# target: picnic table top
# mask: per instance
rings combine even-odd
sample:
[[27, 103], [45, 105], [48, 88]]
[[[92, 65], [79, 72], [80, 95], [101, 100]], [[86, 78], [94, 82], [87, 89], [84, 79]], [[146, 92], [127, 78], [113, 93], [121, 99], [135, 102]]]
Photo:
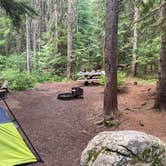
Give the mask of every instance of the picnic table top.
[[89, 71], [91, 72], [87, 71], [86, 72], [80, 71], [81, 72], [77, 73], [77, 76], [82, 77], [87, 77], [100, 76], [104, 74], [104, 71]]

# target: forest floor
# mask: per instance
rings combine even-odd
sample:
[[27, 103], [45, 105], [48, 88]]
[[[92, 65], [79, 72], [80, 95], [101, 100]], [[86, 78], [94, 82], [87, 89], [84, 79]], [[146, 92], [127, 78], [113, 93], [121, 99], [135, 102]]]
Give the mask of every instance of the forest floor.
[[99, 86], [91, 86], [83, 87], [84, 91], [84, 99], [80, 99], [68, 101], [62, 101], [57, 99], [57, 94], [60, 92], [69, 92], [72, 86], [76, 86], [78, 83], [52, 83], [38, 84], [35, 89], [31, 90], [15, 92], [11, 92], [8, 99], [8, 103], [13, 110], [16, 116], [21, 123], [26, 132], [44, 160], [44, 163], [30, 164], [30, 166], [78, 166], [82, 150], [86, 147], [87, 143], [99, 132], [107, 130], [136, 130], [145, 132], [159, 137], [164, 141], [166, 141], [166, 112], [155, 112], [152, 108], [155, 96], [155, 85], [135, 85], [129, 82], [122, 87], [118, 96], [119, 102], [119, 109], [123, 114], [119, 117], [120, 125], [111, 128], [107, 128], [102, 125], [95, 124], [102, 119], [103, 92], [104, 88]]

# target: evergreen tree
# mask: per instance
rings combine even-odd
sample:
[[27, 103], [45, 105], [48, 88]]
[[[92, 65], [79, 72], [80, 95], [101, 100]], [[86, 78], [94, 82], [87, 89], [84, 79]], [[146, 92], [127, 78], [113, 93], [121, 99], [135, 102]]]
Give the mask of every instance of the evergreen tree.
[[105, 57], [105, 65], [106, 83], [104, 93], [104, 107], [105, 119], [109, 118], [118, 110], [117, 91], [117, 62], [118, 51], [117, 42], [118, 22], [118, 9], [119, 11], [118, 4], [118, 0], [107, 0], [106, 3], [106, 24], [105, 43], [104, 49]]

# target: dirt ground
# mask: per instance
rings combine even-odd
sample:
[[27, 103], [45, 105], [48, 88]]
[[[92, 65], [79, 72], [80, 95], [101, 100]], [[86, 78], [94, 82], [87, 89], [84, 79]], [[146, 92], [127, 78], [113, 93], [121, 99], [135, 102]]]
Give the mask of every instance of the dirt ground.
[[84, 91], [84, 99], [80, 99], [68, 101], [57, 100], [57, 94], [61, 92], [69, 92], [72, 86], [77, 86], [77, 83], [46, 83], [44, 84], [38, 84], [34, 90], [30, 90], [17, 92], [11, 92], [8, 99], [8, 103], [13, 110], [16, 116], [29, 136], [32, 142], [44, 160], [44, 163], [30, 164], [30, 166], [78, 166], [80, 158], [81, 152], [86, 146], [90, 139], [94, 137], [98, 132], [109, 130], [122, 130], [126, 129], [144, 131], [148, 133], [159, 137], [164, 141], [166, 141], [166, 112], [155, 112], [152, 108], [154, 103], [155, 91], [155, 85], [133, 85], [130, 83], [126, 84], [125, 87], [121, 88], [120, 92], [118, 96], [119, 102], [119, 110], [123, 113], [120, 118], [120, 125], [112, 128], [107, 128], [102, 125], [97, 125], [96, 123], [101, 120], [103, 103], [103, 87], [97, 86], [91, 86], [83, 87]]

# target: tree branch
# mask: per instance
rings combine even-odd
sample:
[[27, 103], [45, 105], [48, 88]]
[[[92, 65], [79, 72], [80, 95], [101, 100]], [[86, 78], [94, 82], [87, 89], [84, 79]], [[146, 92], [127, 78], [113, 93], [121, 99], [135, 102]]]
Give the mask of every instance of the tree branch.
[[156, 12], [166, 5], [166, 2], [164, 2], [164, 3], [160, 5], [160, 6], [153, 10], [143, 17], [134, 22], [134, 24], [140, 22], [144, 20], [148, 17], [153, 15], [157, 13]]

